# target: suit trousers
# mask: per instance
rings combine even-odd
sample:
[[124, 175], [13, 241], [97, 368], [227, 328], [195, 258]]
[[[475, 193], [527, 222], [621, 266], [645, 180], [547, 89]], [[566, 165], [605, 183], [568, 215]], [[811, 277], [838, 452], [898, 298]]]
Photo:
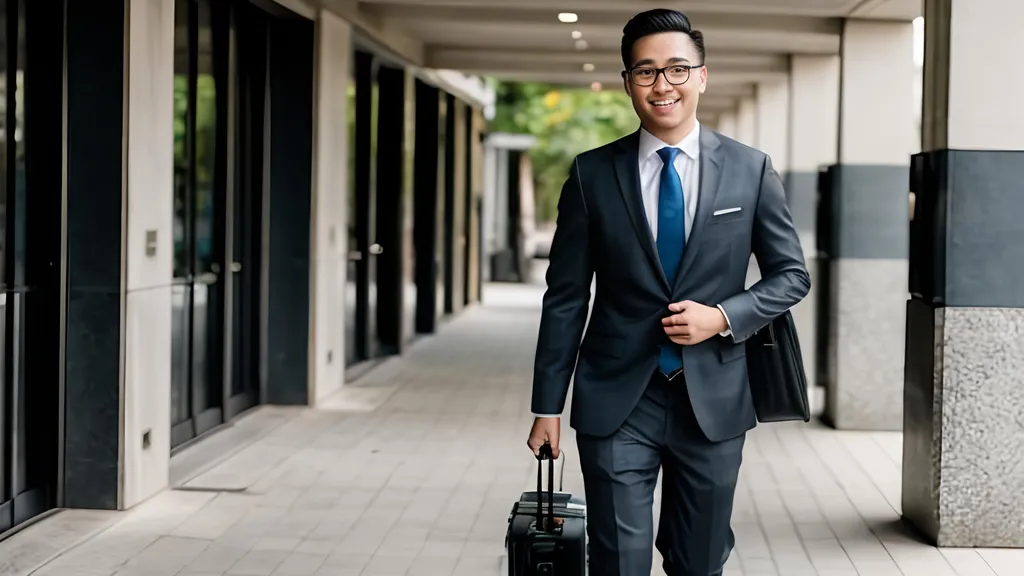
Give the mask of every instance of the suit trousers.
[[[730, 522], [746, 434], [719, 442], [709, 442], [697, 423], [682, 374], [669, 381], [658, 372], [652, 379], [640, 401], [621, 427], [611, 436], [601, 438], [576, 434], [587, 500], [591, 576], [650, 576], [654, 545], [662, 555], [667, 576], [718, 576], [736, 543]], [[661, 511], [657, 538], [654, 542], [653, 503], [659, 468], [662, 473]]]

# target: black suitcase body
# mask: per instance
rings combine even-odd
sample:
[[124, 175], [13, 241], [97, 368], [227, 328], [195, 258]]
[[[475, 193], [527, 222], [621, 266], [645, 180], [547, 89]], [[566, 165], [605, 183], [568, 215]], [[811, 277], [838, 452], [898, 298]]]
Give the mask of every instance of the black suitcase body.
[[[585, 576], [587, 567], [586, 507], [583, 501], [563, 492], [555, 493], [553, 488], [554, 464], [549, 445], [542, 448], [538, 464], [537, 492], [525, 492], [513, 506], [506, 537], [509, 576]], [[542, 491], [541, 470], [543, 460], [548, 460], [549, 474], [547, 491]]]

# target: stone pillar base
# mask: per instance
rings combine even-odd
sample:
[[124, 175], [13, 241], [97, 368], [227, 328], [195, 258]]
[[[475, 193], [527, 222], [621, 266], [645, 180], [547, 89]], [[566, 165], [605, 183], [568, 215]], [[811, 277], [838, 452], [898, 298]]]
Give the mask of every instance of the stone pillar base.
[[902, 393], [908, 265], [908, 234], [907, 167], [874, 165], [837, 165], [831, 167], [824, 179], [818, 230], [821, 247], [829, 268], [824, 292], [819, 292], [816, 297], [828, 299], [827, 306], [821, 306], [818, 338], [827, 338], [823, 364], [817, 371], [825, 371], [826, 402], [822, 418], [827, 424], [840, 429], [898, 431], [902, 421]]
[[831, 285], [830, 322], [828, 338], [828, 378], [826, 382], [826, 404], [822, 418], [828, 425], [845, 430], [899, 431], [902, 423], [902, 389], [904, 362], [906, 280], [908, 265], [907, 259], [841, 259], [831, 262]]
[[902, 515], [939, 546], [960, 547], [1024, 547], [1024, 378], [1024, 308], [964, 308], [938, 307], [913, 298], [907, 305], [907, 357], [904, 392], [904, 427]]

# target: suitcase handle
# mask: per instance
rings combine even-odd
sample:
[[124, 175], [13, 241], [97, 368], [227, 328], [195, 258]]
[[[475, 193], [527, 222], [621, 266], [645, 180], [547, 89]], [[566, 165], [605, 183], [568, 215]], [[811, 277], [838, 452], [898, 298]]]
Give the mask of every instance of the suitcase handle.
[[[546, 531], [553, 528], [554, 524], [554, 507], [553, 503], [554, 493], [554, 459], [553, 452], [550, 443], [546, 442], [539, 448], [537, 475], [537, 523], [538, 529]], [[548, 499], [548, 521], [545, 526], [543, 515], [543, 496], [544, 492], [542, 488], [542, 461], [548, 460], [548, 487], [547, 491]], [[562, 477], [559, 484], [559, 490], [563, 490], [564, 478], [565, 457], [563, 453], [562, 458], [561, 469]]]

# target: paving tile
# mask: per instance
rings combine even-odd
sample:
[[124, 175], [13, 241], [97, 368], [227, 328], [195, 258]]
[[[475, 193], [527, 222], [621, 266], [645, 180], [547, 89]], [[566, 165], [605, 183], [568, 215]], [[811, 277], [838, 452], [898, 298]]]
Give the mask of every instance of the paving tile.
[[289, 555], [273, 572], [273, 576], [312, 576], [318, 572], [325, 562], [327, 555], [323, 554], [319, 554], [301, 553], [297, 552]]

